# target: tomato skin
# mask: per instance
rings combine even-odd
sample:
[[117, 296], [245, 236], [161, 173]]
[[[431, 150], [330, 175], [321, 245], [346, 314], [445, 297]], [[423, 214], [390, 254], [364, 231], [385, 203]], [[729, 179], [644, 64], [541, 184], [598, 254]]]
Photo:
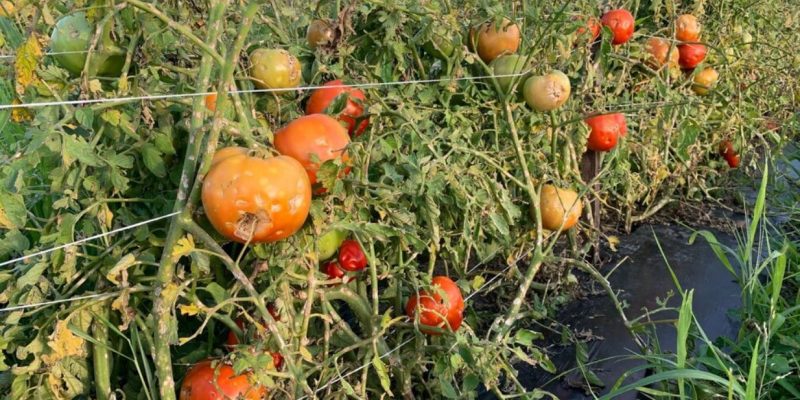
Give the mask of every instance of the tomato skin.
[[628, 10], [622, 9], [616, 9], [608, 12], [602, 16], [601, 21], [603, 25], [609, 27], [613, 34], [612, 44], [619, 45], [627, 42], [633, 35], [635, 27], [635, 21], [633, 15]]
[[583, 205], [576, 192], [568, 189], [561, 189], [551, 185], [544, 185], [540, 195], [540, 210], [543, 228], [552, 231], [566, 231], [576, 225], [580, 218], [582, 211]]
[[300, 63], [295, 57], [285, 50], [279, 49], [256, 49], [250, 55], [250, 75], [256, 87], [260, 89], [271, 89], [290, 88], [298, 86], [302, 78]]
[[535, 76], [528, 78], [524, 85], [523, 94], [527, 104], [533, 109], [541, 112], [554, 110], [559, 108], [565, 104], [569, 97], [571, 92], [571, 84], [567, 76], [562, 71], [554, 70], [548, 74], [541, 76]]
[[236, 376], [232, 367], [226, 364], [220, 364], [214, 367], [209, 359], [195, 364], [188, 372], [184, 378], [180, 389], [179, 400], [220, 400], [233, 398], [247, 400], [260, 400], [265, 398], [268, 392], [265, 387], [252, 385], [249, 380], [251, 372]]
[[679, 62], [682, 69], [687, 70], [692, 70], [705, 59], [707, 52], [707, 47], [702, 44], [682, 44], [678, 45], [679, 55]]
[[576, 34], [580, 37], [587, 37], [589, 43], [595, 42], [599, 37], [601, 32], [602, 26], [599, 20], [593, 16], [588, 17], [574, 17], [574, 19], [585, 20], [587, 25], [584, 27], [580, 27], [576, 30]]
[[332, 23], [328, 21], [319, 19], [311, 22], [308, 27], [306, 36], [307, 42], [310, 48], [315, 49], [319, 47], [329, 45], [333, 43], [336, 37], [336, 32]]
[[365, 94], [359, 89], [346, 86], [341, 80], [335, 80], [325, 83], [323, 88], [316, 89], [312, 94], [306, 104], [306, 114], [320, 114], [325, 113], [326, 108], [341, 94], [345, 92], [348, 97], [345, 108], [338, 116], [338, 120], [346, 124], [348, 130], [351, 136], [358, 136], [364, 132], [368, 125], [368, 120], [364, 119], [356, 127], [356, 120], [364, 114], [364, 108], [356, 100], [362, 103], [366, 100]]
[[343, 242], [339, 249], [338, 262], [342, 269], [353, 272], [363, 270], [368, 264], [367, 258], [358, 242], [349, 238]]
[[346, 130], [336, 119], [324, 114], [312, 114], [297, 118], [275, 133], [273, 145], [282, 154], [293, 158], [302, 164], [312, 185], [317, 184], [317, 172], [320, 166], [311, 160], [311, 154], [315, 154], [320, 163], [340, 157], [345, 164], [348, 160], [345, 150], [351, 141]]
[[719, 77], [719, 73], [713, 68], [709, 67], [696, 74], [693, 80], [692, 90], [699, 95], [706, 95], [716, 83]]
[[671, 66], [675, 66], [679, 65], [679, 51], [676, 49], [671, 49], [671, 43], [665, 39], [652, 37], [654, 38], [649, 38], [646, 44], [647, 52], [649, 53], [648, 64], [654, 67], [658, 68], [668, 64]]
[[699, 40], [700, 36], [701, 27], [696, 17], [690, 14], [683, 14], [678, 17], [675, 22], [675, 38], [680, 41], [687, 42], [694, 42]]
[[[306, 172], [301, 164], [290, 157], [280, 156], [264, 159], [242, 155], [231, 155], [211, 168], [204, 179], [201, 196], [202, 203], [207, 217], [216, 230], [228, 239], [240, 242], [262, 243], [280, 240], [290, 236], [302, 227], [308, 215], [311, 203], [311, 186]], [[250, 238], [250, 233], [255, 221], [254, 229]]]
[[[439, 332], [423, 328], [426, 326], [446, 329], [454, 332], [458, 330], [463, 320], [464, 302], [460, 288], [447, 276], [435, 276], [432, 281], [432, 286], [439, 289], [431, 293], [426, 290], [421, 290], [410, 297], [406, 305], [406, 315], [413, 320], [418, 314], [417, 308], [419, 307], [419, 316], [420, 330], [424, 333], [435, 336], [441, 335]], [[442, 297], [441, 292], [446, 296]]]
[[514, 53], [518, 50], [520, 43], [520, 31], [518, 26], [507, 19], [503, 19], [499, 31], [493, 22], [488, 22], [478, 27], [477, 31], [472, 31], [470, 37], [474, 38], [479, 56], [486, 64], [490, 63], [501, 55]]
[[609, 151], [616, 146], [619, 136], [625, 136], [627, 132], [627, 128], [624, 116], [620, 113], [607, 114], [590, 117], [585, 120], [590, 129], [590, 134], [588, 140], [587, 147], [591, 150], [601, 152]]
[[234, 156], [238, 156], [240, 155], [244, 156], [248, 154], [249, 150], [247, 148], [235, 146], [230, 146], [232, 147], [227, 147], [217, 150], [212, 158], [211, 167], [212, 168], [220, 163], [225, 160]]

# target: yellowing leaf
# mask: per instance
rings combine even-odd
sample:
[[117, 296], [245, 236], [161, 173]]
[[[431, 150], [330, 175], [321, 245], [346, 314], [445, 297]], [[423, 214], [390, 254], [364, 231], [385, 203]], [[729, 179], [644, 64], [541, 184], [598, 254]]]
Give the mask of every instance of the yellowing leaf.
[[102, 92], [102, 86], [99, 80], [95, 79], [89, 81], [89, 90], [94, 93], [97, 93]]
[[127, 269], [135, 263], [136, 259], [133, 254], [127, 254], [120, 259], [109, 271], [106, 275], [106, 278], [111, 282], [116, 285], [123, 286], [123, 287], [128, 286], [127, 277]]
[[313, 356], [305, 346], [301, 346], [300, 349], [300, 353], [304, 360], [308, 361], [309, 362], [313, 362]]
[[610, 236], [607, 238], [610, 249], [614, 252], [615, 252], [619, 249], [617, 249], [618, 244], [619, 246], [620, 240], [618, 237], [614, 236]]
[[68, 324], [69, 318], [57, 322], [55, 330], [48, 341], [48, 345], [52, 353], [42, 356], [45, 363], [49, 365], [53, 365], [60, 360], [67, 357], [78, 356], [85, 356], [84, 340], [76, 335], [69, 329]]
[[15, 59], [16, 87], [16, 92], [21, 95], [25, 92], [26, 88], [40, 79], [36, 74], [36, 69], [42, 57], [42, 50], [40, 41], [36, 34], [32, 34], [17, 50]]
[[192, 235], [188, 235], [179, 239], [173, 249], [172, 256], [177, 259], [186, 255], [190, 254], [195, 248], [195, 244]]
[[181, 313], [181, 314], [185, 315], [192, 316], [199, 314], [203, 310], [194, 304], [183, 304], [178, 307]]
[[[18, 123], [24, 122], [32, 120], [32, 115], [26, 108], [22, 107], [17, 107], [12, 109], [11, 116], [12, 121]], [[14, 99], [11, 103], [17, 105], [22, 103], [18, 99]]]
[[476, 275], [473, 279], [471, 283], [471, 286], [473, 290], [477, 290], [481, 288], [484, 284], [485, 282], [485, 278], [480, 275]]

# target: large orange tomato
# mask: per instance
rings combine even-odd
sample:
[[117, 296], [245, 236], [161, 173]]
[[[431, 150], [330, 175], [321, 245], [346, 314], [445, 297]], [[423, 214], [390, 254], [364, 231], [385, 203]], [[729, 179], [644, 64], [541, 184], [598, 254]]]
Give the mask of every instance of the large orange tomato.
[[229, 239], [240, 242], [273, 242], [290, 236], [302, 227], [308, 215], [311, 202], [311, 186], [306, 172], [301, 164], [290, 157], [280, 156], [265, 159], [243, 155], [229, 155], [210, 169], [203, 183], [202, 194], [202, 203], [208, 219], [218, 232]]
[[687, 70], [692, 70], [705, 59], [707, 52], [707, 47], [702, 44], [682, 44], [678, 45], [679, 55], [679, 62], [682, 69]]
[[633, 36], [635, 25], [635, 21], [633, 15], [628, 10], [622, 9], [616, 9], [608, 12], [602, 16], [601, 21], [603, 25], [609, 27], [613, 34], [612, 44], [617, 45], [625, 43]]
[[313, 114], [324, 113], [328, 106], [341, 94], [345, 93], [348, 98], [344, 110], [338, 115], [338, 119], [347, 125], [350, 135], [357, 136], [364, 132], [368, 125], [368, 120], [364, 119], [356, 127], [356, 120], [363, 115], [364, 110], [360, 102], [364, 102], [366, 98], [363, 92], [356, 88], [352, 88], [343, 84], [342, 80], [336, 80], [325, 83], [321, 88], [314, 91], [310, 97], [306, 105], [306, 114]]
[[501, 55], [515, 53], [520, 45], [520, 31], [518, 26], [507, 19], [504, 19], [501, 24], [499, 30], [494, 22], [488, 22], [478, 27], [477, 32], [473, 31], [471, 35], [475, 42], [477, 47], [477, 53], [484, 62], [488, 64]]
[[265, 398], [268, 392], [265, 387], [253, 385], [249, 381], [252, 374], [248, 373], [236, 376], [232, 367], [226, 364], [218, 364], [215, 369], [210, 360], [206, 360], [194, 365], [185, 376], [180, 389], [179, 400], [218, 400], [229, 399], [260, 400]]
[[700, 36], [701, 27], [696, 17], [689, 14], [685, 14], [678, 17], [675, 22], [675, 36], [677, 40], [685, 42], [694, 42], [699, 40]]
[[345, 150], [350, 141], [347, 131], [336, 119], [324, 114], [311, 114], [296, 119], [275, 133], [274, 140], [274, 146], [282, 154], [293, 158], [300, 162], [307, 172], [309, 180], [313, 186], [317, 181], [317, 172], [321, 164], [312, 161], [312, 153], [320, 163], [340, 157], [345, 163], [348, 159]]
[[[451, 279], [445, 276], [437, 276], [432, 279], [433, 293], [423, 290], [411, 296], [406, 305], [406, 315], [413, 319], [418, 315], [420, 324], [424, 326], [435, 327], [453, 331], [458, 330], [463, 320], [464, 302], [460, 289]], [[440, 335], [435, 331], [421, 328], [422, 332], [432, 335]]]
[[573, 227], [578, 221], [581, 215], [583, 206], [576, 192], [568, 189], [560, 189], [550, 185], [545, 185], [542, 189], [540, 196], [540, 210], [543, 228], [552, 231], [564, 231]]
[[599, 115], [588, 118], [585, 121], [590, 129], [590, 134], [588, 140], [587, 146], [590, 150], [602, 152], [608, 151], [612, 149], [616, 146], [619, 136], [626, 136], [627, 130], [624, 115], [617, 113], [611, 114]]
[[653, 37], [647, 40], [646, 47], [650, 56], [647, 62], [652, 66], [658, 68], [666, 64], [677, 66], [679, 63], [679, 53], [677, 49], [671, 49], [671, 43], [665, 39]]

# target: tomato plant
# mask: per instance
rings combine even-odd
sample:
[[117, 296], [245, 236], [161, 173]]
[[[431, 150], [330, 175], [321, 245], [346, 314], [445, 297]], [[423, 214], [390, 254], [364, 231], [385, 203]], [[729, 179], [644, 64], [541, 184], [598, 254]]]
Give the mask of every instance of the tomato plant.
[[437, 276], [432, 279], [431, 291], [423, 290], [411, 296], [406, 304], [406, 315], [413, 319], [417, 319], [422, 326], [421, 331], [430, 335], [440, 335], [439, 331], [424, 328], [427, 327], [434, 327], [452, 331], [457, 331], [460, 327], [463, 319], [464, 301], [460, 289], [448, 276]]
[[348, 133], [338, 121], [327, 115], [321, 114], [312, 114], [295, 119], [275, 133], [274, 143], [275, 149], [282, 154], [293, 158], [300, 162], [307, 172], [309, 180], [313, 186], [317, 182], [317, 172], [322, 162], [338, 159], [345, 163], [349, 160], [345, 150], [350, 142]]
[[623, 44], [629, 41], [633, 35], [634, 31], [635, 23], [633, 15], [628, 10], [622, 9], [615, 9], [604, 14], [601, 19], [601, 23], [610, 29], [613, 35], [612, 44], [617, 45]]
[[356, 125], [357, 120], [363, 116], [364, 112], [363, 103], [366, 98], [363, 92], [359, 89], [346, 86], [341, 80], [334, 80], [325, 83], [322, 88], [316, 89], [309, 98], [305, 108], [306, 114], [311, 114], [324, 113], [339, 95], [343, 95], [347, 98], [344, 109], [339, 114], [337, 118], [345, 124], [351, 136], [358, 136], [364, 132], [368, 125], [368, 119], [363, 119]]
[[203, 361], [194, 365], [184, 377], [180, 390], [179, 400], [217, 400], [227, 398], [235, 398], [247, 400], [259, 400], [265, 398], [268, 392], [265, 387], [253, 385], [250, 381], [251, 374], [247, 373], [239, 375], [235, 374], [232, 366], [222, 363], [212, 363], [212, 361]]

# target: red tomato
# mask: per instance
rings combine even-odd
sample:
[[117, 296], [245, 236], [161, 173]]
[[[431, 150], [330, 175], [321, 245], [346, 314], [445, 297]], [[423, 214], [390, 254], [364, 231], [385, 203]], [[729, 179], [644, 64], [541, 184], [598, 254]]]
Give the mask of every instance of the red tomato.
[[[420, 325], [448, 329], [454, 332], [460, 328], [463, 319], [464, 303], [460, 289], [451, 279], [445, 276], [438, 276], [433, 278], [432, 282], [434, 290], [432, 294], [425, 290], [420, 291], [410, 297], [406, 305], [406, 314], [414, 320], [418, 314]], [[432, 335], [439, 335], [439, 332], [421, 328], [422, 332]]]
[[731, 141], [729, 140], [723, 140], [719, 145], [719, 154], [723, 157], [728, 157], [736, 154], [735, 150]]
[[590, 117], [585, 120], [590, 129], [590, 134], [588, 140], [587, 146], [590, 150], [603, 152], [611, 150], [616, 146], [619, 136], [626, 136], [627, 130], [624, 114], [616, 113], [611, 114], [607, 114]]
[[682, 69], [687, 70], [693, 69], [705, 59], [707, 52], [707, 47], [702, 44], [682, 44], [677, 46], [679, 53], [679, 63]]
[[252, 374], [248, 373], [236, 376], [231, 366], [224, 364], [218, 364], [215, 369], [210, 360], [206, 360], [194, 365], [184, 378], [180, 389], [179, 400], [217, 400], [228, 399], [257, 400], [266, 398], [268, 391], [265, 387], [252, 385], [249, 381]]
[[586, 20], [586, 27], [579, 27], [575, 33], [580, 37], [585, 36], [589, 39], [589, 42], [595, 42], [600, 35], [602, 27], [599, 20], [595, 17], [579, 17], [575, 17], [575, 19]]
[[354, 240], [345, 240], [339, 248], [338, 261], [342, 269], [353, 272], [363, 270], [368, 264], [366, 256], [358, 242]]
[[737, 154], [735, 154], [725, 158], [730, 168], [736, 168], [739, 166], [740, 162], [740, 156]]
[[362, 105], [355, 101], [364, 102], [366, 98], [363, 92], [356, 88], [351, 88], [343, 84], [342, 80], [336, 80], [325, 83], [323, 88], [316, 89], [310, 97], [306, 105], [306, 114], [313, 114], [324, 113], [327, 107], [342, 93], [347, 93], [348, 99], [345, 108], [338, 116], [338, 120], [345, 123], [351, 136], [358, 136], [364, 132], [368, 125], [368, 120], [364, 119], [356, 127], [356, 119], [362, 116], [364, 112]]
[[334, 261], [329, 261], [331, 262], [326, 263], [323, 268], [325, 273], [327, 274], [330, 279], [342, 278], [345, 277], [345, 273], [339, 266], [338, 262]]
[[628, 11], [624, 9], [617, 9], [608, 12], [602, 16], [601, 21], [603, 25], [609, 27], [613, 34], [612, 44], [617, 45], [622, 44], [626, 42], [633, 36], [635, 24], [633, 15]]

